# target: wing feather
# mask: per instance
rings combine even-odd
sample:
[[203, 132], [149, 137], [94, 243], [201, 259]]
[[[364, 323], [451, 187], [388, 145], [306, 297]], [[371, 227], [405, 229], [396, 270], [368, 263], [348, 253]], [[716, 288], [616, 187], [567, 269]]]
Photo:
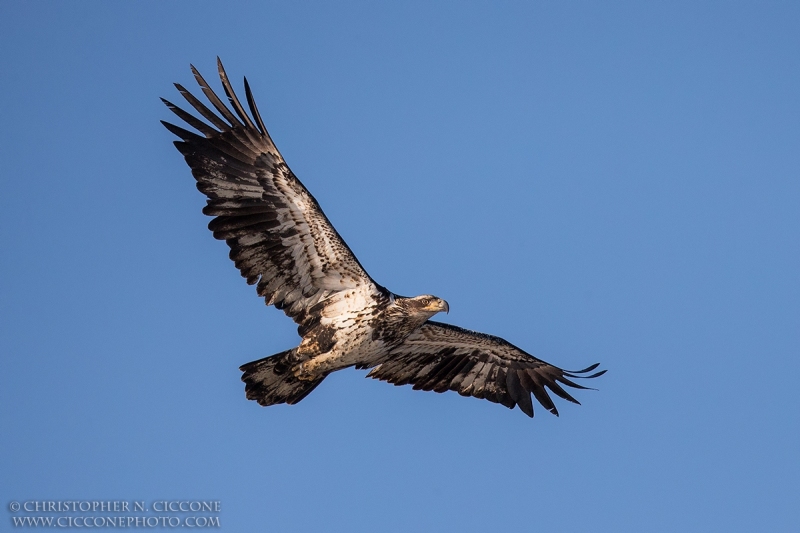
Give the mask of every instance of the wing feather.
[[251, 131], [256, 129], [256, 127], [247, 115], [235, 94], [230, 83], [221, 61], [219, 57], [217, 57], [217, 63], [218, 71], [223, 87], [223, 89], [230, 103], [243, 123], [247, 126], [247, 130]]
[[180, 84], [174, 83], [175, 87], [188, 103], [208, 121], [219, 130], [223, 131], [229, 128], [228, 124], [227, 124], [215, 114], [205, 105]]
[[[237, 119], [219, 98], [199, 72], [193, 65], [189, 65], [195, 78], [203, 93], [216, 109], [228, 122], [233, 127], [242, 127], [245, 125], [240, 122]], [[227, 76], [223, 77], [221, 73], [225, 71], [220, 70], [221, 81], [224, 87], [227, 80]]]
[[596, 364], [580, 371], [566, 371], [538, 359], [500, 338], [429, 320], [398, 346], [390, 350], [385, 359], [363, 366], [374, 366], [367, 376], [399, 385], [410, 384], [414, 389], [441, 392], [452, 389], [462, 395], [485, 399], [511, 408], [517, 406], [530, 417], [535, 416], [531, 395], [546, 409], [557, 416], [558, 411], [547, 390], [570, 402], [578, 403], [561, 385], [582, 389], [587, 389], [568, 378], [592, 378], [602, 375], [605, 371], [588, 374], [597, 368]]
[[261, 133], [265, 136], [269, 136], [263, 122], [254, 99], [248, 82], [246, 78], [244, 78], [244, 84], [246, 96], [247, 102], [248, 100], [248, 105]]
[[203, 103], [180, 84], [174, 84], [180, 93], [205, 122], [168, 101], [162, 100], [176, 116], [200, 134], [163, 121], [166, 128], [181, 139], [174, 144], [184, 156], [197, 182], [197, 188], [209, 198], [203, 213], [215, 217], [208, 225], [215, 238], [226, 241], [231, 250], [230, 257], [249, 284], [256, 284], [258, 293], [270, 305], [275, 305], [302, 325], [302, 321], [313, 321], [314, 317], [308, 308], [336, 291], [367, 286], [376, 297], [384, 291], [368, 275], [324, 214], [316, 200], [290, 170], [272, 141], [264, 125], [246, 80], [244, 86], [252, 120], [236, 95], [218, 58], [218, 71], [224, 92], [233, 111], [221, 100], [199, 72], [192, 66], [193, 75], [212, 107]]

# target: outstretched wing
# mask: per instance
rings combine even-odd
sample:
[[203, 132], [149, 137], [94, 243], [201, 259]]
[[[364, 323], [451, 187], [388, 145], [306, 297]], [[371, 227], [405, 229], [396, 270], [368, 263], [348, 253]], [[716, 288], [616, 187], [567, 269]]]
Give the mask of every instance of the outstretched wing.
[[452, 390], [462, 395], [485, 399], [512, 408], [516, 405], [530, 417], [534, 416], [531, 394], [552, 414], [559, 414], [546, 389], [571, 402], [579, 404], [560, 384], [579, 389], [587, 389], [568, 378], [593, 378], [604, 374], [605, 370], [587, 375], [598, 367], [598, 363], [580, 371], [565, 371], [538, 359], [500, 338], [429, 320], [396, 347], [376, 366], [369, 372], [368, 376], [398, 385], [412, 384], [415, 390], [442, 392]]
[[230, 257], [249, 284], [257, 284], [257, 293], [265, 298], [267, 305], [274, 305], [302, 325], [308, 309], [334, 292], [368, 284], [374, 292], [379, 290], [326, 217], [315, 199], [290, 170], [269, 136], [258, 111], [246, 79], [244, 85], [252, 120], [234, 93], [219, 58], [218, 69], [224, 91], [235, 114], [223, 103], [193, 66], [192, 71], [203, 92], [216, 111], [212, 111], [179, 84], [174, 84], [185, 99], [209, 124], [205, 123], [167, 100], [161, 99], [178, 117], [202, 135], [162, 121], [169, 131], [181, 138], [174, 144], [184, 156], [197, 182], [197, 188], [209, 198], [203, 213], [215, 217], [208, 225], [216, 238], [225, 240], [230, 247]]

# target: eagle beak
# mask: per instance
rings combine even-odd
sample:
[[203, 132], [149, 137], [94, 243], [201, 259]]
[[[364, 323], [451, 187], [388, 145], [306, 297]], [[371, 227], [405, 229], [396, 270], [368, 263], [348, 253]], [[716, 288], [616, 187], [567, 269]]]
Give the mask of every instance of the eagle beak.
[[445, 300], [438, 298], [434, 298], [425, 308], [425, 310], [434, 313], [443, 312], [449, 313], [449, 304]]

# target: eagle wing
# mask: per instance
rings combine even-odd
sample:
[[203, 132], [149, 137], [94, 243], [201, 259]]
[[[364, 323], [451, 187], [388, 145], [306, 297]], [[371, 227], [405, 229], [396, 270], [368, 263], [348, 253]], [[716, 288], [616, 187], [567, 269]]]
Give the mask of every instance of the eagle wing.
[[561, 385], [581, 389], [588, 388], [574, 382], [569, 378], [593, 378], [603, 374], [605, 370], [589, 375], [599, 364], [577, 371], [565, 371], [530, 355], [501, 338], [472, 331], [446, 324], [428, 321], [397, 346], [370, 371], [367, 376], [398, 385], [412, 384], [415, 390], [441, 392], [452, 390], [462, 395], [485, 399], [512, 408], [516, 405], [530, 417], [534, 416], [531, 394], [551, 413], [558, 415], [556, 407], [547, 392], [546, 387], [560, 398], [579, 404]]
[[209, 198], [203, 213], [215, 217], [208, 225], [215, 238], [225, 240], [230, 248], [230, 257], [249, 284], [257, 284], [257, 292], [270, 305], [275, 305], [302, 326], [309, 317], [308, 310], [334, 292], [369, 285], [369, 289], [377, 294], [380, 290], [330, 223], [316, 200], [290, 170], [269, 135], [262, 121], [246, 79], [244, 83], [247, 101], [252, 117], [248, 116], [235, 94], [218, 57], [218, 70], [224, 91], [235, 114], [222, 102], [195, 68], [191, 67], [200, 88], [215, 109], [215, 113], [179, 84], [174, 84], [180, 93], [208, 124], [166, 100], [161, 100], [178, 116], [202, 136], [162, 120], [163, 125], [182, 140], [173, 143], [185, 158], [197, 182], [197, 188]]

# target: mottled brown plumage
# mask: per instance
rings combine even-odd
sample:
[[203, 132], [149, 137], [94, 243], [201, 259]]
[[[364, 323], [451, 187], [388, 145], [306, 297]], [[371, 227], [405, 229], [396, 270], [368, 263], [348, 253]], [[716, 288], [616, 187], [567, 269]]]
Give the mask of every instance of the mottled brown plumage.
[[530, 355], [502, 339], [429, 320], [437, 312], [450, 310], [446, 302], [432, 295], [404, 298], [388, 291], [369, 276], [321, 210], [318, 203], [288, 167], [266, 131], [246, 79], [244, 83], [250, 117], [239, 102], [218, 59], [218, 71], [230, 108], [224, 104], [193, 66], [191, 70], [214, 111], [176, 83], [177, 89], [205, 122], [164, 99], [164, 104], [200, 135], [167, 122], [161, 122], [180, 139], [174, 143], [191, 168], [199, 190], [208, 197], [204, 213], [215, 218], [208, 225], [215, 238], [227, 241], [234, 264], [267, 304], [281, 309], [297, 323], [302, 343], [293, 349], [241, 366], [247, 397], [263, 405], [299, 402], [331, 372], [348, 367], [371, 368], [368, 376], [398, 385], [411, 384], [416, 389], [440, 392], [450, 390], [520, 409], [533, 417], [531, 394], [550, 412], [559, 414], [546, 389], [571, 402], [579, 403], [561, 387], [584, 388], [570, 379], [599, 377], [604, 371], [589, 375], [598, 365], [576, 372], [564, 371]]

